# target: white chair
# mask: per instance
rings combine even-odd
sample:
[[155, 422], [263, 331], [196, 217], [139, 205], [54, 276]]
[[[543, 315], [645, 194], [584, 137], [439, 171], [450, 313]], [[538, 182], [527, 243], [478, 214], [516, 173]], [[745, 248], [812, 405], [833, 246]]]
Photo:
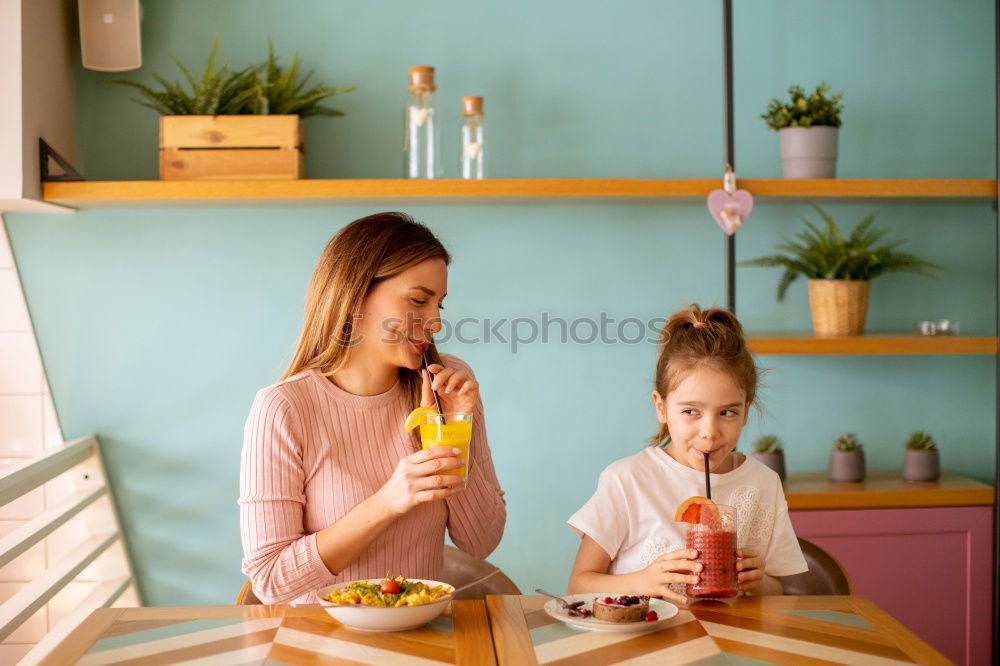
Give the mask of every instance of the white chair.
[[67, 442], [62, 447], [26, 461], [0, 479], [0, 506], [5, 505], [65, 474], [72, 482], [75, 491], [56, 506], [48, 508], [0, 540], [0, 567], [8, 564], [72, 519], [81, 519], [87, 527], [88, 536], [58, 560], [50, 563], [43, 573], [28, 583], [0, 606], [0, 640], [10, 635], [83, 571], [95, 563], [100, 579], [90, 594], [46, 633], [22, 660], [21, 664], [38, 663], [94, 610], [112, 605], [134, 582], [133, 571], [106, 477], [96, 437], [90, 436]]

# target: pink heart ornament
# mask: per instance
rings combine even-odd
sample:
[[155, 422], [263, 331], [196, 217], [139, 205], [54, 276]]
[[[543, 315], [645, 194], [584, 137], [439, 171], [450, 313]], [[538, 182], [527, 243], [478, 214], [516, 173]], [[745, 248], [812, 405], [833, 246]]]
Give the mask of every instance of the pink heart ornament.
[[753, 198], [749, 191], [743, 190], [737, 190], [731, 195], [722, 188], [711, 192], [708, 197], [708, 208], [713, 218], [727, 235], [733, 235], [742, 223], [749, 215], [753, 206]]

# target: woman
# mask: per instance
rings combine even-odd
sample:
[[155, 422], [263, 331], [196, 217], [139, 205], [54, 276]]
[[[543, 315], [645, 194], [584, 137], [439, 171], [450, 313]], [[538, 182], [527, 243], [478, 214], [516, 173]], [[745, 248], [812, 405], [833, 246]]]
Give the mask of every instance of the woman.
[[[485, 558], [500, 542], [507, 514], [488, 446], [478, 385], [467, 365], [453, 356], [440, 357], [432, 343], [446, 291], [449, 254], [430, 230], [403, 213], [381, 213], [354, 221], [334, 236], [324, 250], [309, 284], [303, 329], [294, 356], [281, 381], [258, 392], [246, 423], [241, 463], [239, 504], [244, 557], [241, 570], [251, 579], [254, 593], [263, 603], [315, 602], [314, 591], [340, 581], [383, 577], [386, 573], [437, 580], [442, 568], [445, 528], [456, 546], [476, 557]], [[438, 391], [443, 411], [473, 411], [472, 464], [468, 479], [440, 473], [464, 464], [448, 446], [420, 450], [418, 438], [403, 431], [404, 417], [419, 404], [433, 405], [432, 388]], [[430, 343], [431, 375], [422, 370], [422, 347]]]

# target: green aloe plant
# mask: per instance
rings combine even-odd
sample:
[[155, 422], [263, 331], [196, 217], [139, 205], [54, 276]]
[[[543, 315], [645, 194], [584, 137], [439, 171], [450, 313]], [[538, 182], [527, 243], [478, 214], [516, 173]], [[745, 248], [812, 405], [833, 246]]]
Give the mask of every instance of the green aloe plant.
[[220, 39], [216, 36], [201, 78], [197, 79], [177, 57], [172, 58], [183, 74], [190, 92], [179, 81], [170, 81], [158, 74], [153, 76], [163, 89], [157, 90], [138, 82], [120, 79], [107, 82], [136, 88], [143, 98], [133, 100], [164, 115], [253, 115], [286, 114], [298, 115], [303, 118], [315, 115], [342, 116], [343, 112], [319, 104], [326, 98], [353, 90], [356, 86], [329, 87], [321, 86], [305, 89], [306, 84], [313, 74], [312, 70], [300, 77], [301, 64], [299, 54], [295, 52], [288, 67], [280, 66], [269, 39], [267, 62], [250, 65], [237, 71], [230, 71], [228, 62], [217, 65]]
[[753, 451], [757, 453], [775, 453], [783, 450], [783, 445], [781, 441], [776, 435], [770, 434], [765, 434], [757, 438], [752, 445]]
[[137, 89], [143, 98], [133, 100], [164, 115], [232, 115], [252, 113], [248, 104], [251, 97], [248, 91], [253, 84], [256, 75], [251, 67], [232, 73], [227, 62], [217, 67], [219, 40], [218, 35], [214, 41], [201, 79], [196, 79], [189, 69], [177, 57], [173, 58], [190, 88], [189, 93], [179, 81], [170, 81], [158, 74], [153, 75], [163, 89], [157, 90], [137, 82], [123, 79], [109, 80], [108, 83], [124, 85]]
[[859, 451], [864, 448], [854, 433], [844, 433], [839, 435], [834, 439], [833, 446], [835, 450], [844, 451]]
[[776, 254], [739, 262], [740, 266], [765, 267], [781, 267], [785, 269], [778, 283], [777, 300], [783, 300], [788, 288], [800, 275], [812, 279], [869, 280], [886, 273], [897, 272], [914, 272], [936, 278], [942, 266], [913, 254], [895, 250], [905, 241], [896, 241], [879, 245], [880, 241], [890, 230], [872, 228], [876, 213], [871, 213], [858, 223], [849, 235], [845, 237], [831, 216], [812, 202], [813, 207], [824, 221], [824, 225], [819, 227], [803, 217], [806, 229], [796, 234], [797, 241], [785, 241], [777, 246], [786, 254]]
[[931, 450], [936, 449], [936, 444], [932, 436], [928, 433], [924, 431], [918, 431], [911, 434], [906, 443], [906, 448], [913, 450]]
[[770, 102], [767, 111], [761, 115], [771, 129], [778, 130], [790, 127], [830, 126], [837, 127], [841, 126], [840, 113], [844, 108], [840, 101], [843, 96], [842, 92], [826, 97], [832, 86], [823, 81], [812, 94], [807, 95], [800, 85], [792, 85], [789, 89], [789, 102], [784, 102], [774, 97]]
[[268, 45], [268, 59], [265, 63], [254, 68], [256, 75], [253, 100], [254, 112], [261, 114], [287, 114], [298, 115], [303, 118], [316, 115], [335, 116], [344, 116], [343, 112], [320, 104], [326, 98], [356, 89], [353, 85], [337, 87], [319, 86], [305, 89], [306, 84], [315, 72], [310, 71], [300, 78], [300, 57], [298, 51], [294, 52], [290, 64], [286, 67], [280, 67], [270, 39]]

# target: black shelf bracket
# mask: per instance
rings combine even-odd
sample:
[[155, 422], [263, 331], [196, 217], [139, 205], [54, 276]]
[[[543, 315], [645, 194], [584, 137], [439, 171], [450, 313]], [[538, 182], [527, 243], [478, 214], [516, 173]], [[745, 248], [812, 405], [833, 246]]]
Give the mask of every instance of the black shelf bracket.
[[[39, 138], [39, 162], [40, 178], [41, 182], [56, 182], [83, 181], [86, 179], [82, 175], [77, 172], [73, 166], [47, 143], [43, 138]], [[50, 158], [58, 164], [63, 170], [63, 174], [51, 174], [49, 171], [49, 160]]]

